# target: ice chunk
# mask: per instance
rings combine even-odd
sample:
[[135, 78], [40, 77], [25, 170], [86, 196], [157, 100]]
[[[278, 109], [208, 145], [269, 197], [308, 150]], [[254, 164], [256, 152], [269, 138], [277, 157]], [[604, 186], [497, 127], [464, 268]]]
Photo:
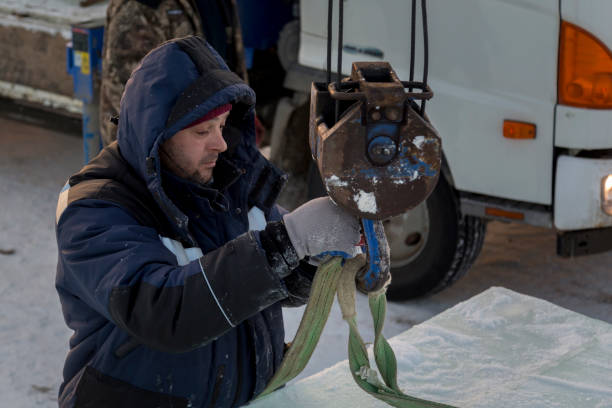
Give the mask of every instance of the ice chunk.
[[[562, 308], [545, 301], [500, 288], [492, 288], [391, 339], [390, 344], [395, 351], [398, 363], [398, 383], [406, 394], [463, 407], [576, 407], [612, 407], [612, 325]], [[353, 381], [346, 360], [328, 369], [285, 387], [259, 402], [249, 405], [254, 408], [297, 407], [389, 407], [359, 389]]]

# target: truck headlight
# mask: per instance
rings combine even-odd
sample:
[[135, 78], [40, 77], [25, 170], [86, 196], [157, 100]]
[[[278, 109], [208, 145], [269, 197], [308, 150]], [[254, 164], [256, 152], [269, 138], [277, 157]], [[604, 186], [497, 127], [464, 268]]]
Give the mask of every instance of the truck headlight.
[[612, 216], [612, 174], [609, 174], [602, 179], [602, 208], [605, 213]]

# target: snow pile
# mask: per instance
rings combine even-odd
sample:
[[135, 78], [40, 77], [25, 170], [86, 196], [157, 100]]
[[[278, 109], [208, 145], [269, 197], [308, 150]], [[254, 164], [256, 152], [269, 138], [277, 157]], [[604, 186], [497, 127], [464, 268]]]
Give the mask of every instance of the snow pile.
[[32, 18], [48, 22], [63, 23], [74, 23], [88, 20], [96, 18], [104, 18], [106, 14], [106, 9], [108, 4], [107, 0], [84, 7], [80, 5], [81, 0], [0, 0], [0, 12], [23, 18]]
[[108, 4], [107, 0], [85, 7], [80, 6], [80, 0], [0, 0], [0, 26], [13, 26], [22, 27], [31, 31], [42, 31], [53, 35], [59, 33], [67, 40], [71, 40], [70, 25], [73, 24], [95, 19], [104, 19], [106, 15], [106, 9]]
[[83, 104], [80, 100], [62, 95], [14, 83], [5, 82], [0, 80], [0, 95], [16, 100], [32, 102], [40, 104], [51, 109], [62, 109], [72, 113], [80, 114], [83, 110]]
[[[612, 325], [577, 314], [542, 300], [519, 294], [503, 288], [492, 288], [391, 339], [390, 343], [398, 360], [398, 382], [406, 394], [463, 407], [569, 407], [612, 407]], [[383, 403], [375, 400], [357, 387], [351, 378], [346, 360], [326, 370], [284, 388], [256, 403], [251, 407], [388, 407]]]

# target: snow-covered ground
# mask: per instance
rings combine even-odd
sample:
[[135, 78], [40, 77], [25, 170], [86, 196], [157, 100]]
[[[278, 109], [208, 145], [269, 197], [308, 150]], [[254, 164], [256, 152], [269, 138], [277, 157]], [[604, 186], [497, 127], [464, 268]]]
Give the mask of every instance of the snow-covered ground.
[[70, 172], [78, 169], [82, 159], [81, 146], [78, 138], [47, 131], [41, 127], [24, 126], [0, 118], [0, 251], [0, 321], [0, 407], [57, 407], [56, 396], [61, 377], [62, 362], [67, 350], [67, 343], [70, 333], [64, 324], [58, 299], [54, 293], [54, 271], [57, 258], [54, 229], [54, 211], [58, 189], [65, 181]]
[[[82, 143], [80, 138], [46, 130], [43, 125], [33, 126], [0, 118], [0, 370], [0, 407], [54, 407], [70, 332], [64, 325], [54, 283], [56, 248], [53, 226], [57, 194], [68, 176], [82, 166]], [[389, 338], [493, 286], [500, 286], [548, 300], [559, 305], [594, 318], [612, 322], [612, 253], [603, 254], [569, 260], [557, 258], [554, 253], [556, 239], [551, 231], [532, 227], [491, 223], [482, 255], [467, 276], [450, 289], [427, 299], [389, 304], [384, 335]], [[346, 359], [347, 329], [335, 305], [319, 345], [300, 379]], [[366, 298], [358, 297], [359, 324], [366, 341], [372, 341], [370, 320]], [[285, 309], [287, 340], [291, 339], [298, 325], [303, 308]]]

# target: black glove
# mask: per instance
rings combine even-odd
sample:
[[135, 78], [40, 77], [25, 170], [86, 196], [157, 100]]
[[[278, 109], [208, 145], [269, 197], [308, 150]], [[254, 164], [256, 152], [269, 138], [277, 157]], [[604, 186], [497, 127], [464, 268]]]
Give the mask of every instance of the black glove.
[[290, 295], [285, 299], [281, 301], [281, 305], [285, 307], [296, 307], [301, 306], [307, 303], [309, 298], [313, 279], [317, 268], [303, 261], [302, 261], [298, 267], [289, 275], [283, 280]]
[[273, 270], [283, 281], [290, 295], [281, 302], [282, 306], [289, 307], [296, 307], [307, 303], [316, 268], [304, 261], [300, 261], [296, 252], [291, 243], [284, 225], [281, 221], [269, 222], [264, 230], [259, 233], [261, 244], [266, 253], [268, 261]]

